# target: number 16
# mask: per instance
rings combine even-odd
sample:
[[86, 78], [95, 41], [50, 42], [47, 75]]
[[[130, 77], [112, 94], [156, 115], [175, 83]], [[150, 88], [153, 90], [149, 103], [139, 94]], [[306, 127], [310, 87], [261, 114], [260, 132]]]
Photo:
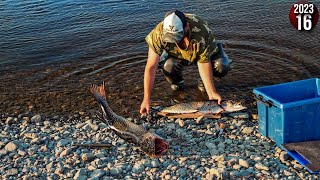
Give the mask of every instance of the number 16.
[[302, 27], [301, 27], [303, 23], [303, 30], [311, 30], [312, 28], [312, 16], [309, 14], [300, 14], [295, 17], [298, 19], [298, 30], [302, 30]]

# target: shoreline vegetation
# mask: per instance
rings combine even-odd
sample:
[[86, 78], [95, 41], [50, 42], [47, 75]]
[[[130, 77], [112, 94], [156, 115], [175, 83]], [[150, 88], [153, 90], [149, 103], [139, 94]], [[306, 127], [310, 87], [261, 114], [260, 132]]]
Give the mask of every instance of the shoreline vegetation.
[[[87, 179], [134, 179], [138, 178], [149, 179], [234, 179], [238, 178], [255, 179], [317, 179], [319, 175], [312, 175], [284, 151], [277, 147], [273, 141], [262, 136], [258, 131], [258, 120], [247, 118], [242, 119], [230, 117], [223, 117], [219, 119], [170, 119], [163, 117], [156, 117], [147, 122], [143, 122], [136, 119], [127, 118], [136, 123], [143, 123], [149, 131], [154, 132], [167, 140], [170, 144], [168, 153], [157, 159], [150, 158], [133, 145], [126, 142], [118, 137], [94, 116], [79, 111], [68, 118], [59, 115], [52, 117], [28, 113], [12, 115], [2, 113], [0, 125], [0, 176], [4, 179]], [[111, 148], [92, 148], [71, 146], [75, 144], [91, 144], [94, 143], [112, 143]], [[221, 137], [214, 138], [216, 123], [225, 123], [226, 126]]]

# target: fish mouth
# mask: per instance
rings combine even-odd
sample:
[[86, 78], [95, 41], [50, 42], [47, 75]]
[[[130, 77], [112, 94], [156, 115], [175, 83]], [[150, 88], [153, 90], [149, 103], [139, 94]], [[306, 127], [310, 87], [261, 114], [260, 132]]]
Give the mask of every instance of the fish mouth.
[[161, 156], [167, 152], [169, 148], [169, 144], [164, 140], [160, 138], [156, 137], [154, 141], [155, 143], [155, 148], [154, 157], [157, 157]]

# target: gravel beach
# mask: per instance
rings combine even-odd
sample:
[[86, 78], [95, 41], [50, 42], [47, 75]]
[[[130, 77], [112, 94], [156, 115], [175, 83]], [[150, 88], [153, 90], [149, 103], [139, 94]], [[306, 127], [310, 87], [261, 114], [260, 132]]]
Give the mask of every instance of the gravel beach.
[[[117, 137], [106, 125], [99, 122], [95, 116], [88, 115], [84, 112], [80, 112], [68, 117], [61, 116], [47, 117], [40, 115], [23, 114], [15, 115], [3, 114], [1, 118], [0, 145], [0, 175], [1, 179], [100, 179], [234, 179], [238, 178], [253, 179], [317, 179], [319, 175], [311, 175], [297, 162], [280, 149], [268, 138], [263, 137], [258, 131], [258, 122], [245, 116], [225, 117], [218, 119], [169, 119], [162, 117], [153, 118], [150, 122], [142, 122], [149, 131], [154, 132], [167, 140], [170, 145], [169, 150], [165, 156], [155, 159], [150, 158], [144, 154], [138, 148]], [[77, 143], [112, 143], [111, 148], [95, 148], [77, 147], [71, 146]], [[217, 123], [225, 123], [226, 126], [221, 137], [216, 138], [215, 133]], [[128, 118], [134, 122], [138, 120]]]

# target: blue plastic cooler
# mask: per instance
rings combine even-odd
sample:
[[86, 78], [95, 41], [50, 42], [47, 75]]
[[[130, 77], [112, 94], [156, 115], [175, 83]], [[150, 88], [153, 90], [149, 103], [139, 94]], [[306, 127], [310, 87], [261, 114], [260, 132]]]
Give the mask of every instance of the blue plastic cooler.
[[272, 139], [281, 147], [282, 144], [297, 142], [320, 140], [320, 82], [319, 78], [309, 79], [291, 82], [268, 86], [256, 88], [253, 91], [256, 97], [257, 101], [259, 121], [259, 130], [261, 134]]

